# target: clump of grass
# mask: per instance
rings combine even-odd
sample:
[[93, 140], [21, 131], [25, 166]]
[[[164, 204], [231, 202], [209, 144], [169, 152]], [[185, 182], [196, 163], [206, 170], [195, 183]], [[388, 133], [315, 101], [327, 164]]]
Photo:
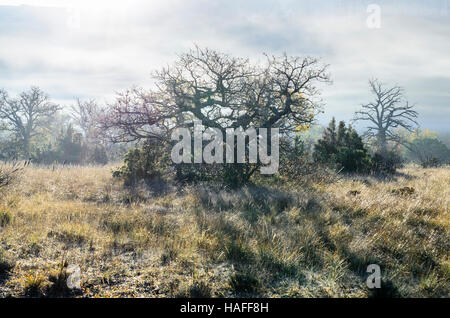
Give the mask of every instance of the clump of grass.
[[28, 297], [41, 297], [45, 295], [46, 282], [46, 278], [42, 273], [38, 272], [33, 272], [26, 275], [25, 274], [24, 281], [24, 295]]
[[128, 232], [132, 231], [135, 226], [132, 221], [128, 220], [124, 219], [126, 220], [105, 220], [104, 222], [104, 226], [115, 234], [117, 234], [123, 232]]
[[397, 286], [390, 280], [382, 280], [381, 287], [382, 288], [377, 288], [369, 290], [369, 298], [399, 298], [401, 295], [399, 291]]
[[232, 291], [238, 294], [253, 294], [257, 293], [260, 289], [261, 285], [259, 279], [254, 275], [250, 273], [236, 273], [230, 277], [229, 284]]
[[0, 277], [4, 276], [14, 267], [14, 263], [11, 260], [11, 259], [6, 256], [4, 252], [0, 248]]
[[177, 293], [176, 297], [181, 298], [211, 298], [213, 294], [211, 289], [208, 285], [208, 284], [203, 281], [196, 281], [189, 285], [187, 288], [183, 289]]
[[225, 257], [229, 260], [240, 263], [248, 263], [252, 262], [255, 258], [253, 253], [250, 248], [243, 243], [239, 241], [230, 241], [224, 246], [225, 252]]
[[179, 252], [177, 248], [172, 244], [167, 244], [163, 252], [160, 257], [161, 263], [163, 265], [167, 265], [176, 260], [179, 254]]
[[0, 211], [0, 227], [4, 227], [10, 224], [12, 218], [11, 213], [10, 213], [6, 211]]
[[71, 224], [67, 223], [61, 226], [59, 230], [55, 231], [50, 231], [47, 235], [48, 237], [52, 237], [68, 245], [74, 244], [76, 245], [80, 245], [88, 241], [90, 235], [89, 230], [89, 226], [85, 224], [81, 224], [75, 223]]
[[259, 252], [258, 258], [259, 266], [266, 269], [270, 273], [277, 279], [285, 277], [296, 277], [299, 271], [297, 259], [292, 259], [291, 255], [279, 255], [284, 253], [275, 253], [267, 249], [262, 248]]
[[17, 176], [18, 172], [22, 170], [23, 166], [19, 163], [14, 163], [9, 165], [5, 164], [0, 164], [0, 189], [8, 186], [14, 182], [17, 178]]
[[430, 272], [428, 273], [427, 273], [422, 277], [420, 282], [419, 289], [423, 292], [425, 296], [430, 297], [437, 297], [442, 294], [445, 293], [448, 288], [442, 287], [446, 285], [446, 282], [435, 273], [434, 272]]
[[76, 289], [70, 289], [67, 284], [70, 275], [68, 271], [68, 265], [67, 261], [63, 260], [63, 261], [57, 264], [56, 269], [52, 270], [49, 275], [48, 279], [51, 284], [47, 287], [46, 291], [46, 295], [50, 297], [67, 297], [75, 295], [77, 291]]

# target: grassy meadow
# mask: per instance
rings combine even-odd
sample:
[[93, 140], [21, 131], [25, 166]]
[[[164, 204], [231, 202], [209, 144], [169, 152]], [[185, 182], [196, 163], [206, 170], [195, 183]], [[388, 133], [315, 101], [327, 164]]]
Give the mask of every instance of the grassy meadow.
[[[275, 182], [258, 181], [252, 186], [232, 191], [217, 190], [204, 186], [169, 187], [163, 192], [155, 193], [144, 186], [131, 189], [112, 177], [111, 167], [68, 167], [44, 168], [29, 166], [24, 169], [17, 180], [0, 192], [0, 297], [61, 297], [372, 297], [450, 297], [450, 226], [449, 221], [450, 171], [448, 167], [429, 169], [407, 167], [390, 180], [367, 177], [338, 176], [333, 182], [317, 182], [301, 186], [279, 180]], [[70, 291], [65, 286], [67, 264], [77, 264], [81, 269], [81, 291]], [[366, 285], [368, 264], [379, 264], [382, 272], [382, 289], [370, 290]]]

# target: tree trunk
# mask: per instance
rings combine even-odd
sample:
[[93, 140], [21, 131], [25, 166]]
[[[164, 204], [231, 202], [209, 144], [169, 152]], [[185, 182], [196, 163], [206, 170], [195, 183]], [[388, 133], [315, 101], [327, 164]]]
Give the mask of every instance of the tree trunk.
[[387, 147], [386, 134], [384, 130], [380, 130], [377, 137], [378, 149], [379, 152], [383, 155], [385, 155], [387, 152]]
[[31, 158], [30, 157], [30, 137], [28, 136], [24, 136], [23, 147], [25, 159]]

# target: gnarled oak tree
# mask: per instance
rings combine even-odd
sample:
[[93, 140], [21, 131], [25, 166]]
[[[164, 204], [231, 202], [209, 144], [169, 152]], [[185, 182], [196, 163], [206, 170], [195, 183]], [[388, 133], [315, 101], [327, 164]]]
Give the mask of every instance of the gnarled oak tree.
[[[295, 130], [299, 126], [309, 125], [320, 108], [318, 82], [330, 82], [326, 65], [321, 64], [317, 59], [310, 57], [292, 57], [285, 55], [278, 57], [266, 55], [265, 63], [256, 64], [247, 59], [233, 57], [213, 50], [197, 48], [181, 55], [174, 64], [154, 73], [154, 88], [148, 91], [138, 88], [134, 88], [120, 94], [114, 104], [102, 115], [102, 131], [107, 132], [112, 140], [117, 142], [153, 139], [170, 141], [170, 134], [173, 129], [181, 127], [192, 127], [195, 121], [201, 121], [206, 128], [218, 128], [225, 136], [227, 128], [278, 128], [282, 134]], [[256, 169], [248, 164], [235, 173], [247, 180]]]
[[237, 58], [208, 49], [197, 48], [183, 55], [174, 64], [154, 74], [155, 88], [149, 91], [135, 88], [122, 93], [104, 115], [102, 122], [103, 129], [107, 129], [114, 141], [125, 141], [149, 138], [164, 138], [171, 129], [192, 125], [193, 120], [199, 120], [207, 127], [219, 128], [224, 133], [226, 128], [277, 127], [283, 132], [293, 130], [300, 125], [305, 125], [311, 122], [319, 109], [318, 90], [316, 85], [320, 82], [329, 82], [329, 76], [326, 71], [327, 67], [314, 58], [289, 57], [285, 55], [278, 57], [268, 56], [264, 64], [253, 64], [247, 59]]

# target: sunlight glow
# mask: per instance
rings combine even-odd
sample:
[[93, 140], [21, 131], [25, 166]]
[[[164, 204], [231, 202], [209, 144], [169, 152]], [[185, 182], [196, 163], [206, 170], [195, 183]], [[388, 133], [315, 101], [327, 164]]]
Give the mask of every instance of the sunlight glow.
[[0, 6], [18, 6], [23, 5], [41, 7], [55, 7], [70, 8], [89, 9], [94, 10], [109, 9], [107, 10], [116, 9], [122, 9], [128, 7], [137, 1], [104, 0], [0, 0]]

